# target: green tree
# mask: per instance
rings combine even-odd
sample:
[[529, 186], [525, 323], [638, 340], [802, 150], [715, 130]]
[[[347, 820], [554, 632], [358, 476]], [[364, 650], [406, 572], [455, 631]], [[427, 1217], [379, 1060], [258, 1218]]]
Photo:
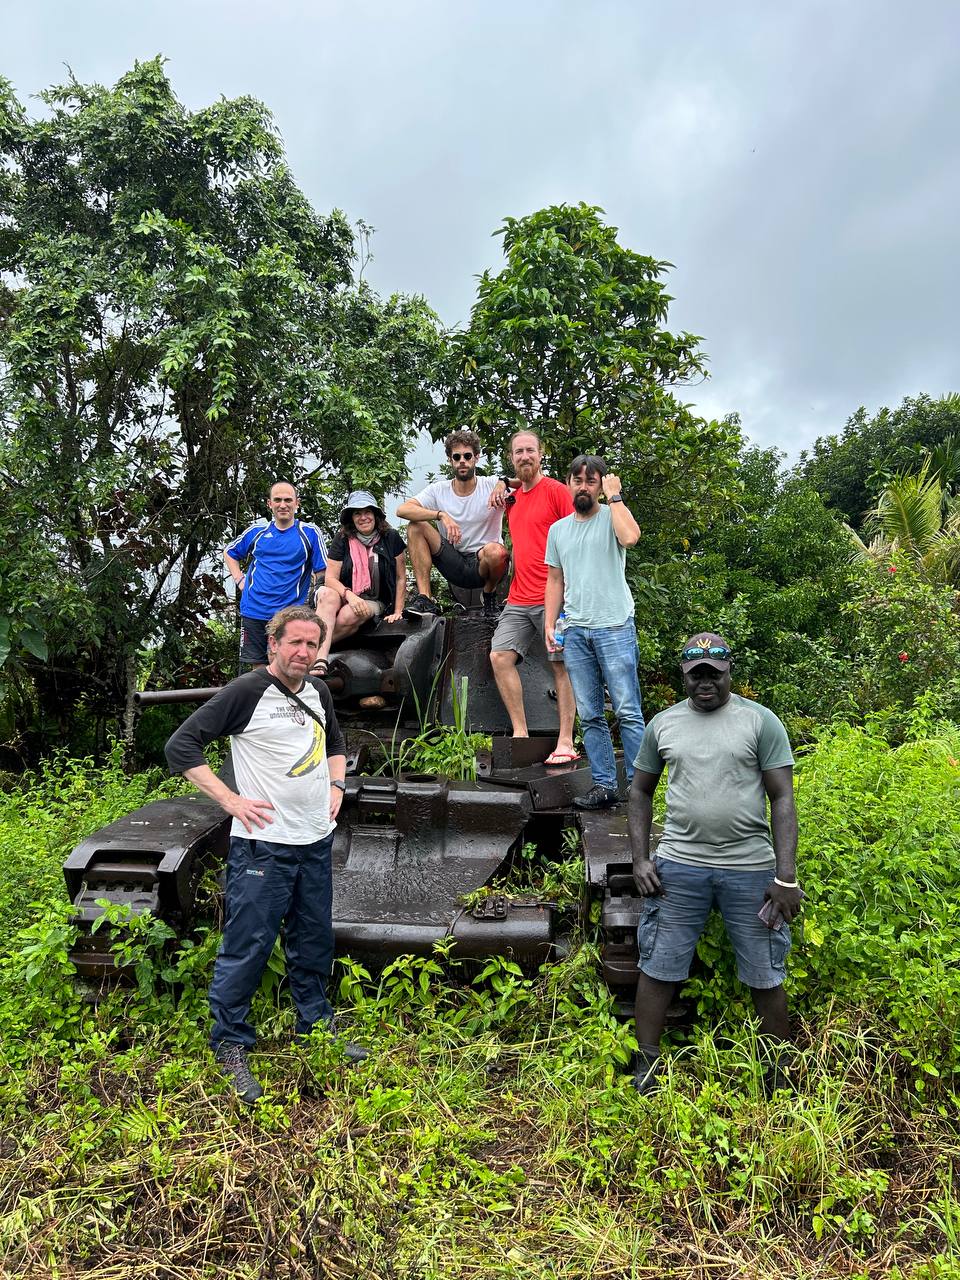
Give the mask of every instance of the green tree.
[[652, 685], [661, 684], [660, 701], [669, 697], [668, 688], [679, 689], [675, 656], [684, 637], [698, 630], [717, 630], [733, 644], [737, 654], [735, 682], [740, 689], [751, 691], [783, 715], [796, 716], [822, 712], [817, 668], [849, 627], [841, 611], [849, 590], [849, 539], [842, 526], [803, 477], [782, 467], [783, 455], [773, 449], [745, 448], [738, 471], [741, 494], [716, 521], [710, 531], [691, 545], [690, 553], [659, 570], [665, 594], [665, 605], [641, 624], [664, 664], [651, 669]]
[[710, 524], [735, 490], [734, 472], [740, 436], [736, 419], [710, 423], [694, 417], [670, 388], [706, 376], [697, 336], [664, 329], [670, 298], [661, 279], [670, 264], [638, 254], [618, 243], [617, 228], [605, 224], [597, 207], [558, 205], [520, 219], [508, 218], [500, 230], [507, 263], [499, 273], [484, 272], [468, 328], [451, 337], [443, 379], [443, 404], [433, 428], [436, 437], [456, 425], [473, 425], [492, 451], [503, 451], [512, 432], [527, 427], [539, 432], [556, 474], [578, 453], [601, 453], [621, 475], [644, 532], [639, 559], [659, 559]]
[[897, 475], [883, 488], [864, 528], [865, 535], [872, 538], [869, 544], [848, 526], [854, 557], [883, 565], [899, 559], [909, 561], [919, 576], [928, 582], [957, 587], [960, 583], [960, 500], [951, 496], [942, 478], [942, 464], [931, 471], [931, 457], [927, 455], [918, 474]]
[[[160, 643], [171, 664], [222, 594], [215, 551], [227, 531], [262, 510], [265, 486], [273, 477], [307, 478], [307, 511], [316, 516], [354, 481], [390, 490], [405, 479], [407, 447], [426, 411], [438, 339], [434, 316], [419, 298], [381, 299], [355, 280], [356, 240], [342, 213], [316, 214], [292, 180], [268, 111], [252, 98], [223, 101], [191, 113], [177, 100], [159, 58], [136, 66], [112, 88], [70, 82], [41, 94], [50, 114], [30, 121], [5, 82], [0, 93], [0, 409], [6, 434], [0, 460], [7, 496], [0, 510], [0, 608], [11, 684], [30, 674], [47, 714], [61, 723], [81, 696], [101, 718], [130, 697], [143, 645]], [[25, 564], [34, 588], [24, 595]]]
[[[841, 436], [831, 435], [818, 439], [810, 452], [801, 455], [801, 471], [823, 497], [854, 529], [861, 528], [880, 490], [895, 474], [916, 469], [923, 453], [943, 447], [951, 435], [960, 433], [960, 395], [952, 394], [936, 399], [926, 395], [906, 399], [895, 409], [881, 408], [872, 418], [862, 406], [848, 421]], [[941, 459], [944, 465], [949, 465], [948, 450]]]

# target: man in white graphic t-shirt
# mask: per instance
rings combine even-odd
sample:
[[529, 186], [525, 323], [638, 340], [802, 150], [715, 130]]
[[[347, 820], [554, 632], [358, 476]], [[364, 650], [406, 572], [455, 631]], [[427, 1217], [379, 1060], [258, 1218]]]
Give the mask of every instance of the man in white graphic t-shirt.
[[436, 481], [397, 508], [397, 517], [408, 522], [406, 537], [418, 593], [407, 606], [406, 613], [439, 614], [440, 609], [430, 592], [430, 569], [435, 565], [450, 585], [468, 590], [481, 588], [484, 614], [496, 616], [495, 590], [506, 573], [509, 558], [502, 537], [502, 505], [491, 505], [491, 497], [499, 482], [497, 477], [476, 476], [481, 441], [473, 432], [462, 428], [449, 435], [444, 442], [446, 454], [454, 474], [451, 480]]
[[[243, 1102], [253, 1103], [263, 1094], [245, 1056], [257, 1039], [249, 1011], [282, 925], [288, 982], [297, 1011], [296, 1034], [307, 1038], [315, 1028], [334, 1033], [333, 1010], [327, 995], [334, 955], [332, 911], [332, 843], [345, 786], [346, 748], [326, 683], [309, 675], [326, 625], [306, 606], [292, 606], [277, 613], [267, 625], [269, 664], [239, 676], [193, 713], [168, 740], [165, 753], [172, 773], [180, 773], [233, 817], [226, 872], [225, 927], [208, 997], [212, 1017], [211, 1044], [218, 1062]], [[215, 774], [204, 759], [203, 746], [229, 734], [236, 790]], [[346, 1043], [340, 1047], [348, 1060], [356, 1062], [368, 1056], [360, 1047]]]

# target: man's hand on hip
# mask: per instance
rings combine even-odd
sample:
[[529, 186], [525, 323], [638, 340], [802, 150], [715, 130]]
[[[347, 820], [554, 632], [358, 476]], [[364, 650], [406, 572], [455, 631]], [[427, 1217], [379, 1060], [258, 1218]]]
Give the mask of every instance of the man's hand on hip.
[[273, 822], [272, 814], [274, 807], [272, 803], [266, 800], [245, 797], [232, 794], [218, 801], [224, 809], [242, 823], [247, 832], [253, 834], [256, 829], [262, 829]]

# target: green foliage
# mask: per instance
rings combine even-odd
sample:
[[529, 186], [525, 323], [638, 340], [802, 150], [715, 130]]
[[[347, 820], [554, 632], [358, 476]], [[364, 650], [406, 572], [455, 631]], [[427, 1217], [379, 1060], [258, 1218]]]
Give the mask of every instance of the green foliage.
[[[639, 1100], [626, 1076], [634, 1039], [600, 980], [596, 947], [590, 939], [537, 974], [506, 956], [462, 968], [448, 939], [429, 956], [399, 956], [374, 975], [350, 958], [341, 962], [338, 1005], [352, 1036], [375, 1049], [372, 1065], [350, 1072], [322, 1034], [294, 1049], [290, 1009], [273, 988], [257, 998], [261, 1041], [253, 1063], [268, 1092], [253, 1112], [237, 1107], [208, 1057], [204, 996], [219, 935], [207, 930], [172, 953], [162, 926], [146, 917], [121, 929], [118, 946], [141, 970], [142, 981], [108, 993], [94, 1006], [82, 1001], [65, 967], [70, 928], [58, 878], [63, 845], [149, 796], [156, 780], [60, 759], [31, 786], [2, 797], [0, 907], [19, 902], [25, 869], [37, 876], [24, 930], [5, 929], [0, 983], [1, 1113], [11, 1178], [0, 1184], [0, 1247], [11, 1275], [84, 1273], [105, 1280], [135, 1256], [141, 1270], [241, 1277], [259, 1271], [465, 1280], [481, 1275], [578, 1280], [586, 1275], [702, 1277], [705, 1257], [729, 1275], [842, 1277], [893, 1274], [928, 1280], [957, 1268], [960, 1213], [954, 1186], [958, 995], [956, 847], [960, 814], [956, 731], [892, 750], [878, 735], [844, 726], [824, 735], [800, 768], [801, 873], [811, 898], [790, 971], [794, 1003], [802, 1016], [799, 1094], [762, 1098], [764, 1052], [724, 959], [700, 987], [711, 1013], [686, 1044], [670, 1051], [662, 1092]], [[572, 836], [539, 883], [533, 859], [520, 859], [517, 885], [574, 889]]]
[[879, 563], [896, 559], [906, 559], [925, 580], [956, 587], [960, 582], [960, 500], [952, 496], [943, 477], [943, 464], [935, 465], [929, 455], [925, 455], [919, 471], [914, 474], [903, 474], [893, 477], [880, 492], [875, 508], [869, 514], [864, 531], [865, 538], [874, 535], [869, 545], [854, 532], [850, 531], [853, 553], [857, 559]]
[[[829, 436], [818, 439], [810, 452], [802, 455], [801, 472], [827, 503], [856, 530], [861, 527], [880, 489], [898, 472], [918, 469], [918, 461], [923, 452], [941, 448], [950, 436], [960, 433], [960, 396], [949, 395], [936, 399], [922, 395], [914, 398], [908, 397], [895, 409], [881, 408], [872, 418], [862, 406], [848, 421], [841, 436]], [[944, 466], [947, 457], [939, 456], [937, 466]]]
[[489, 452], [504, 452], [510, 434], [525, 427], [538, 431], [557, 475], [577, 453], [601, 453], [620, 476], [644, 530], [637, 561], [659, 559], [712, 522], [732, 495], [739, 430], [736, 421], [708, 422], [695, 418], [669, 388], [705, 376], [705, 363], [694, 334], [672, 334], [664, 328], [670, 299], [660, 278], [669, 266], [619, 245], [616, 228], [604, 224], [599, 209], [582, 204], [549, 207], [521, 219], [507, 218], [500, 230], [507, 264], [499, 274], [483, 273], [468, 328], [452, 336], [443, 373], [444, 405], [433, 430], [436, 435], [465, 424], [475, 427]]
[[644, 694], [652, 684], [654, 697], [662, 704], [681, 692], [677, 656], [684, 638], [699, 630], [714, 630], [725, 636], [737, 651], [736, 688], [758, 697], [787, 719], [824, 710], [815, 667], [846, 633], [841, 608], [849, 593], [849, 543], [843, 529], [805, 480], [783, 470], [778, 451], [751, 448], [742, 452], [738, 473], [740, 494], [704, 536], [692, 543], [688, 554], [655, 571], [662, 596], [656, 608], [640, 610], [639, 631], [643, 665], [649, 673]]
[[[177, 100], [159, 59], [137, 64], [112, 88], [70, 81], [43, 94], [49, 115], [31, 122], [5, 86], [0, 112], [0, 288], [0, 410], [6, 431], [0, 454], [4, 496], [0, 512], [0, 638], [22, 722], [35, 706], [64, 731], [80, 702], [102, 719], [122, 706], [136, 682], [140, 648], [157, 643], [168, 668], [182, 661], [186, 639], [223, 600], [217, 554], [226, 534], [260, 513], [269, 481], [279, 475], [303, 480], [308, 513], [319, 516], [356, 480], [392, 488], [406, 478], [406, 451], [430, 402], [428, 390], [437, 341], [435, 319], [419, 298], [382, 301], [354, 277], [355, 237], [343, 214], [317, 215], [294, 184], [268, 111], [252, 98], [223, 101], [191, 113]], [[303, 457], [318, 460], [312, 476], [301, 476]]]
[[824, 711], [860, 720], [871, 716], [875, 725], [885, 724], [887, 734], [898, 741], [911, 733], [912, 718], [918, 715], [934, 723], [938, 718], [960, 719], [960, 617], [957, 594], [952, 588], [932, 585], [915, 569], [907, 557], [885, 564], [866, 564], [851, 572], [849, 598], [842, 609], [847, 625], [847, 651], [823, 664], [820, 677]]
[[489, 735], [470, 731], [468, 711], [469, 683], [467, 676], [461, 677], [459, 684], [451, 675], [451, 691], [452, 725], [430, 724], [430, 716], [437, 695], [442, 667], [431, 688], [425, 707], [417, 707], [421, 727], [419, 733], [399, 740], [394, 738], [384, 760], [383, 770], [392, 774], [411, 773], [435, 775], [465, 781], [476, 781], [476, 757], [478, 752], [490, 747]]
[[802, 878], [810, 899], [804, 922], [806, 963], [792, 970], [797, 992], [817, 1004], [832, 996], [876, 1009], [892, 1029], [891, 1042], [914, 1068], [914, 1088], [960, 1073], [960, 869], [956, 856], [960, 832], [960, 736], [954, 731], [941, 737], [909, 741], [895, 750], [869, 731], [840, 726], [826, 732], [801, 765], [798, 790]]

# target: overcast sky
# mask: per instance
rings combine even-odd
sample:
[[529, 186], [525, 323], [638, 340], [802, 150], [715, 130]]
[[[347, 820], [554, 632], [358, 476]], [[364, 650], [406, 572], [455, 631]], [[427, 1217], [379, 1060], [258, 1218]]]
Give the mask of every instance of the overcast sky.
[[820, 434], [839, 430], [857, 406], [893, 405], [906, 395], [960, 390], [960, 141], [960, 5], [951, 0], [819, 0], [803, 3], [612, 0], [596, 3], [458, 0], [299, 0], [174, 0], [113, 3], [4, 0], [1, 68], [24, 101], [72, 68], [78, 79], [112, 83], [137, 60], [164, 53], [176, 92], [193, 109], [223, 95], [255, 94], [272, 109], [297, 180], [318, 209], [337, 206], [377, 228], [368, 277], [380, 291], [421, 292], [449, 325], [468, 319], [478, 273], [501, 260], [494, 232], [505, 215], [521, 216], [549, 203], [581, 200], [602, 206], [626, 246], [672, 262], [670, 325], [703, 335], [713, 376], [682, 396], [708, 417], [738, 411], [751, 439], [796, 453]]

